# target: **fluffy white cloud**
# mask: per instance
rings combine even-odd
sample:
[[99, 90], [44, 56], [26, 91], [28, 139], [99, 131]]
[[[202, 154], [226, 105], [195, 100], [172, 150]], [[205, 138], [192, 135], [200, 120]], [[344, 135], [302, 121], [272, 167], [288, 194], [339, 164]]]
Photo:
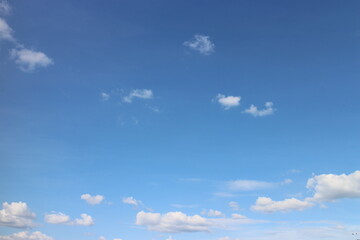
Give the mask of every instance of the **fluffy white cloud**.
[[75, 225], [86, 226], [94, 225], [94, 221], [93, 221], [92, 217], [86, 214], [81, 214], [81, 218], [79, 219], [75, 219], [71, 224], [71, 225]]
[[24, 48], [19, 48], [21, 49], [12, 49], [10, 53], [11, 56], [19, 66], [21, 70], [26, 72], [30, 72], [34, 70], [39, 67], [46, 67], [52, 64], [53, 64], [53, 60], [46, 56], [43, 52], [37, 51], [32, 50]]
[[2, 205], [3, 209], [1, 210], [0, 211], [0, 226], [5, 226], [19, 228], [24, 228], [33, 227], [36, 225], [32, 222], [36, 217], [35, 213], [32, 213], [25, 202], [14, 202], [10, 203], [4, 202]]
[[253, 115], [255, 117], [260, 117], [268, 115], [272, 115], [275, 111], [277, 109], [273, 108], [273, 103], [271, 102], [266, 102], [265, 104], [265, 108], [260, 110], [256, 106], [252, 104], [249, 109], [247, 109], [243, 112]]
[[210, 40], [210, 37], [208, 36], [202, 35], [196, 34], [198, 35], [195, 35], [193, 40], [187, 41], [186, 40], [183, 44], [193, 50], [197, 51], [202, 54], [207, 55], [213, 54], [215, 46]]
[[124, 97], [123, 100], [125, 102], [130, 103], [132, 102], [134, 98], [147, 99], [151, 99], [153, 98], [153, 94], [152, 90], [148, 89], [135, 89], [130, 92], [129, 95]]
[[315, 191], [314, 195], [312, 199], [318, 201], [332, 201], [343, 198], [360, 198], [360, 171], [356, 171], [348, 175], [344, 174], [339, 175], [333, 174], [324, 174], [315, 176], [309, 179], [307, 183], [307, 188]]
[[135, 206], [143, 205], [141, 201], [139, 200], [137, 200], [133, 197], [126, 197], [122, 199], [122, 201], [123, 203]]
[[0, 15], [6, 15], [10, 14], [11, 10], [11, 9], [10, 5], [9, 5], [7, 0], [4, 0], [0, 1]]
[[85, 200], [88, 204], [93, 205], [99, 204], [104, 200], [104, 196], [100, 195], [92, 196], [89, 194], [83, 194], [82, 196], [81, 194], [81, 199]]
[[230, 181], [226, 183], [227, 186], [229, 190], [234, 191], [249, 191], [261, 189], [271, 188], [277, 185], [274, 183], [261, 181], [251, 180], [233, 180], [235, 181]]
[[205, 215], [209, 216], [210, 217], [220, 217], [225, 215], [220, 211], [211, 209], [207, 211], [203, 211], [202, 214]]
[[60, 212], [61, 213], [46, 214], [45, 216], [45, 220], [47, 223], [56, 224], [63, 224], [68, 223], [70, 222], [70, 218], [69, 216], [64, 214]]
[[189, 216], [181, 212], [169, 212], [165, 214], [145, 212], [142, 211], [137, 214], [136, 219], [136, 225], [147, 226], [148, 229], [153, 231], [173, 233], [186, 232], [208, 232], [210, 224], [207, 219], [200, 216], [199, 215]]
[[20, 232], [5, 236], [0, 236], [0, 240], [53, 240], [53, 238], [46, 235], [38, 231], [32, 233], [26, 232]]
[[239, 96], [226, 96], [222, 94], [218, 94], [215, 98], [216, 101], [220, 104], [227, 110], [233, 107], [239, 106], [240, 104], [241, 97]]
[[230, 201], [228, 204], [231, 209], [235, 211], [241, 210], [240, 209], [240, 208], [237, 202], [233, 201]]
[[5, 40], [14, 41], [13, 34], [12, 36], [13, 31], [9, 25], [8, 25], [4, 19], [0, 18], [0, 40], [3, 39]]
[[274, 201], [270, 198], [264, 197], [259, 197], [256, 201], [255, 206], [254, 204], [251, 208], [252, 210], [257, 211], [268, 213], [279, 212], [277, 211], [283, 212], [287, 212], [295, 210], [300, 211], [312, 207], [314, 204], [310, 202], [306, 201], [302, 201], [295, 198], [292, 198], [286, 199], [282, 201]]

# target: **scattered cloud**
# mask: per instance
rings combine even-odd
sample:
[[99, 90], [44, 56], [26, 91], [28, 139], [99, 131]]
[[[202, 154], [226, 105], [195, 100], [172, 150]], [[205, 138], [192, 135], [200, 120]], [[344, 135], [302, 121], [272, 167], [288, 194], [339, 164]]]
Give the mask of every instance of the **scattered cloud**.
[[27, 228], [34, 227], [35, 225], [33, 221], [36, 217], [35, 213], [32, 213], [25, 202], [14, 202], [10, 203], [4, 202], [2, 205], [3, 209], [0, 210], [0, 226], [5, 226], [17, 228]]
[[37, 51], [32, 50], [24, 48], [15, 48], [17, 49], [12, 49], [10, 53], [11, 56], [19, 66], [20, 69], [25, 72], [31, 72], [37, 68], [42, 67], [46, 67], [53, 64], [53, 60], [46, 56], [43, 52]]
[[169, 236], [166, 240], [175, 240], [171, 237], [173, 236]]
[[233, 238], [226, 236], [225, 237], [221, 237], [216, 240], [240, 240], [240, 238]]
[[243, 215], [235, 213], [234, 213], [231, 215], [233, 219], [246, 219], [247, 217]]
[[218, 94], [215, 98], [216, 101], [226, 110], [231, 109], [229, 108], [235, 107], [240, 105], [241, 97], [239, 96], [226, 96], [222, 94]]
[[208, 36], [197, 34], [196, 34], [193, 39], [189, 41], [186, 41], [182, 44], [185, 46], [204, 55], [209, 55], [213, 53], [215, 48], [215, 44], [210, 41], [210, 37]]
[[127, 96], [123, 97], [123, 101], [129, 103], [131, 103], [132, 102], [134, 98], [147, 99], [151, 99], [153, 98], [153, 94], [152, 90], [148, 89], [134, 89], [136, 90], [132, 90]]
[[0, 15], [9, 15], [11, 12], [11, 6], [9, 5], [7, 0], [1, 0], [0, 3]]
[[206, 215], [210, 217], [221, 217], [225, 215], [220, 211], [211, 209], [207, 211], [203, 211], [202, 214], [202, 215]]
[[104, 196], [100, 195], [91, 196], [90, 194], [83, 194], [82, 196], [81, 194], [81, 199], [85, 200], [88, 204], [92, 205], [96, 205], [101, 203], [104, 199]]
[[12, 34], [13, 34], [13, 30], [11, 28], [6, 22], [4, 19], [0, 18], [0, 40], [3, 39], [3, 40], [14, 41], [14, 38]]
[[45, 215], [45, 220], [47, 223], [54, 224], [62, 224], [78, 226], [87, 226], [94, 225], [94, 221], [93, 221], [92, 217], [84, 213], [80, 215], [81, 217], [82, 218], [78, 218], [72, 221], [68, 215], [62, 213], [58, 213], [54, 212], [54, 213]]
[[307, 181], [307, 188], [315, 191], [312, 200], [319, 201], [332, 201], [344, 198], [360, 198], [360, 171], [356, 171], [348, 175], [344, 174], [339, 175], [333, 174], [324, 174], [315, 176], [311, 178]]
[[31, 233], [24, 231], [25, 232], [20, 232], [5, 236], [0, 236], [0, 240], [53, 240], [53, 238], [46, 235], [38, 231]]
[[190, 205], [180, 204], [171, 204], [172, 207], [177, 208], [195, 208], [199, 206], [197, 205], [192, 205], [188, 204]]
[[245, 113], [253, 115], [255, 117], [261, 117], [269, 115], [271, 115], [277, 110], [272, 106], [275, 105], [271, 102], [266, 102], [265, 104], [265, 108], [260, 110], [260, 109], [256, 108], [258, 107], [252, 104], [249, 109], [247, 109], [242, 113]]
[[282, 201], [274, 201], [270, 198], [266, 197], [259, 197], [256, 201], [255, 205], [254, 205], [250, 208], [255, 211], [258, 211], [266, 213], [281, 212], [288, 212], [296, 210], [297, 211], [301, 211], [311, 207], [315, 205], [314, 204], [308, 201], [302, 201], [295, 198], [292, 198], [286, 199]]
[[240, 209], [240, 208], [237, 202], [233, 201], [230, 201], [228, 204], [231, 209], [235, 211], [239, 211]]
[[107, 239], [103, 236], [101, 236], [100, 235], [99, 240], [105, 240]]
[[266, 189], [275, 187], [277, 185], [274, 183], [262, 181], [250, 180], [233, 180], [235, 181], [230, 181], [226, 183], [228, 189], [232, 191], [251, 191], [261, 189]]
[[100, 99], [103, 101], [108, 101], [110, 98], [110, 94], [105, 92], [101, 92], [100, 95]]
[[126, 204], [132, 205], [137, 207], [141, 205], [143, 206], [143, 204], [140, 200], [136, 200], [134, 197], [126, 197], [122, 199], [122, 202]]
[[209, 232], [210, 223], [207, 220], [207, 219], [200, 216], [199, 215], [189, 216], [181, 212], [169, 212], [165, 214], [146, 212], [142, 211], [137, 214], [136, 219], [136, 225], [146, 226], [150, 230], [154, 231], [171, 233], [190, 232]]

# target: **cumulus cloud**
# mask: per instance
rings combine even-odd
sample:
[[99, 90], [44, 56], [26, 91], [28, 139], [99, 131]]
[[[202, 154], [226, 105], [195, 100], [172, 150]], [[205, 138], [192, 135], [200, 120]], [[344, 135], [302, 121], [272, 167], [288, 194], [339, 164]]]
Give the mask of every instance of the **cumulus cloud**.
[[33, 221], [36, 217], [35, 213], [32, 213], [25, 202], [14, 202], [10, 203], [4, 202], [2, 205], [3, 209], [0, 210], [0, 226], [5, 226], [17, 228], [25, 228], [34, 227], [35, 225]]
[[10, 5], [9, 5], [7, 0], [4, 0], [0, 1], [0, 15], [6, 15], [10, 14], [11, 10], [11, 9]]
[[339, 175], [333, 174], [324, 174], [315, 176], [311, 178], [307, 181], [307, 188], [315, 191], [312, 200], [319, 201], [332, 201], [337, 200], [343, 198], [360, 198], [360, 171], [356, 171], [348, 175], [344, 174]]
[[234, 191], [250, 191], [254, 190], [271, 188], [277, 185], [274, 183], [261, 181], [251, 180], [233, 180], [235, 181], [230, 181], [226, 183], [227, 186], [229, 190]]
[[193, 37], [195, 38], [189, 41], [186, 41], [183, 43], [184, 45], [185, 46], [204, 55], [209, 55], [213, 53], [215, 48], [215, 45], [210, 41], [210, 37], [209, 36], [201, 35], [198, 34]]
[[240, 104], [241, 97], [239, 96], [226, 96], [222, 94], [218, 94], [215, 98], [215, 99], [219, 104], [223, 106], [225, 110], [227, 110], [233, 107], [239, 106]]
[[0, 236], [0, 240], [53, 240], [53, 238], [46, 235], [38, 231], [31, 233], [24, 231], [26, 232], [20, 232], [5, 236]]
[[83, 213], [83, 214], [79, 215], [82, 217], [79, 219], [75, 219], [71, 224], [71, 225], [75, 225], [86, 226], [94, 225], [94, 222], [91, 216], [88, 215]]
[[208, 232], [209, 230], [210, 224], [207, 219], [202, 217], [198, 215], [189, 216], [181, 212], [169, 212], [165, 214], [146, 212], [142, 211], [137, 214], [136, 219], [136, 225], [146, 226], [149, 230], [161, 232], [175, 233], [184, 232]]
[[60, 212], [59, 213], [47, 214], [45, 216], [45, 220], [47, 223], [56, 224], [63, 224], [68, 223], [70, 222], [70, 218], [69, 216], [64, 214]]
[[142, 205], [143, 207], [143, 203], [139, 200], [137, 200], [133, 197], [124, 197], [122, 200], [123, 203], [131, 205], [136, 206], [136, 207]]
[[273, 105], [275, 105], [271, 102], [266, 102], [265, 104], [265, 108], [263, 109], [258, 109], [258, 107], [252, 104], [249, 109], [247, 109], [242, 113], [245, 113], [253, 115], [255, 117], [261, 117], [269, 115], [272, 115], [275, 111], [277, 109], [273, 108]]
[[100, 195], [91, 196], [90, 194], [83, 194], [82, 196], [81, 194], [81, 199], [86, 201], [88, 204], [93, 205], [99, 204], [104, 200], [104, 196]]
[[292, 198], [286, 199], [282, 201], [274, 201], [270, 198], [264, 197], [259, 197], [256, 201], [255, 205], [254, 205], [250, 208], [255, 211], [258, 211], [266, 213], [281, 212], [286, 212], [295, 211], [293, 210], [301, 211], [311, 207], [315, 205], [314, 204], [308, 201], [302, 201], [295, 198]]
[[12, 49], [10, 53], [11, 56], [15, 61], [18, 65], [21, 70], [25, 72], [30, 72], [40, 67], [46, 67], [53, 64], [53, 60], [48, 57], [47, 57], [45, 53], [24, 48], [20, 48], [18, 49]]
[[205, 215], [209, 216], [210, 217], [220, 217], [225, 215], [220, 211], [211, 209], [207, 211], [203, 211], [202, 214]]
[[233, 201], [230, 201], [228, 204], [231, 209], [235, 211], [241, 210], [240, 209], [240, 208], [237, 202]]
[[9, 25], [8, 25], [4, 19], [0, 18], [0, 41], [1, 39], [5, 40], [14, 41], [13, 34], [12, 36], [13, 32], [13, 31]]
[[136, 90], [132, 90], [127, 96], [123, 97], [123, 101], [129, 103], [131, 103], [132, 102], [134, 98], [147, 99], [151, 99], [153, 98], [153, 94], [152, 90], [148, 89], [134, 89]]

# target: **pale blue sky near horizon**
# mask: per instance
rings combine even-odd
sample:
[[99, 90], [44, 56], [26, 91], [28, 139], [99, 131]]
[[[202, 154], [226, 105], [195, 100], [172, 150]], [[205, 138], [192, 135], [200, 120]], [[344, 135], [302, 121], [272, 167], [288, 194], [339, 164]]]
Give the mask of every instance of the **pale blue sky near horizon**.
[[[1, 0], [0, 9], [0, 203], [26, 203], [22, 208], [37, 214], [35, 218], [20, 216], [6, 212], [4, 204], [0, 209], [0, 239], [13, 240], [27, 239], [10, 235], [25, 231], [30, 234], [37, 230], [55, 240], [109, 239], [200, 240], [305, 239], [351, 239], [351, 232], [360, 231], [360, 218], [353, 213], [359, 211], [360, 195], [360, 111], [359, 104], [360, 50], [360, 2], [355, 0], [253, 1], [132, 1], [126, 0], [88, 1]], [[84, 194], [101, 195], [104, 199], [91, 206], [79, 197]], [[85, 224], [74, 221], [83, 213], [90, 215], [94, 223]], [[273, 202], [262, 205], [257, 200], [262, 197], [270, 198]], [[188, 220], [169, 214], [175, 212], [185, 214]], [[49, 214], [55, 214], [58, 222], [45, 219]], [[60, 212], [72, 219], [60, 222]], [[307, 186], [308, 179], [316, 180], [315, 187]], [[239, 209], [229, 206], [229, 202], [237, 202]], [[33, 240], [50, 240], [38, 236]], [[150, 213], [162, 215], [160, 220]]]

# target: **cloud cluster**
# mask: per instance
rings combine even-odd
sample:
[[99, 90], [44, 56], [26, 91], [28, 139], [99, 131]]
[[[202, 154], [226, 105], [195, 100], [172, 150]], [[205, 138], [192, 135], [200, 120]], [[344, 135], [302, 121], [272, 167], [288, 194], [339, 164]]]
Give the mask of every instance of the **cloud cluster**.
[[25, 202], [14, 202], [10, 203], [4, 202], [2, 205], [3, 209], [0, 210], [0, 226], [5, 226], [17, 228], [27, 228], [34, 227], [35, 225], [33, 221], [36, 217], [35, 213], [32, 213]]
[[132, 102], [134, 98], [145, 99], [151, 99], [153, 98], [153, 94], [152, 90], [148, 89], [134, 89], [136, 90], [132, 90], [127, 96], [123, 97], [123, 101], [129, 103], [131, 103]]
[[46, 235], [38, 231], [31, 233], [24, 231], [25, 232], [20, 232], [5, 236], [0, 236], [0, 240], [53, 240], [53, 238]]
[[273, 108], [273, 105], [275, 105], [271, 102], [266, 102], [265, 104], [265, 108], [263, 109], [258, 109], [258, 107], [252, 104], [249, 109], [244, 110], [244, 114], [245, 113], [249, 114], [255, 117], [260, 117], [270, 115], [272, 115], [275, 111], [277, 109]]
[[47, 223], [54, 224], [62, 224], [78, 226], [89, 226], [94, 225], [94, 221], [93, 221], [92, 217], [84, 213], [80, 215], [81, 217], [74, 220], [70, 220], [72, 219], [67, 215], [60, 212], [58, 213], [46, 214], [45, 216], [45, 220]]
[[99, 204], [104, 200], [104, 196], [100, 195], [91, 196], [90, 194], [83, 194], [82, 196], [81, 194], [81, 199], [86, 201], [87, 203], [91, 205], [95, 205]]
[[304, 210], [313, 206], [314, 204], [308, 201], [302, 201], [295, 198], [292, 198], [286, 199], [282, 201], [274, 201], [270, 198], [264, 197], [259, 197], [256, 201], [255, 206], [254, 204], [251, 208], [252, 210], [257, 211], [268, 213], [279, 212], [277, 211], [284, 212], [289, 212], [295, 210], [300, 211]]
[[209, 55], [213, 53], [215, 48], [215, 44], [210, 41], [210, 37], [208, 36], [197, 34], [196, 34], [193, 39], [189, 41], [186, 41], [182, 44], [185, 46], [204, 55]]

